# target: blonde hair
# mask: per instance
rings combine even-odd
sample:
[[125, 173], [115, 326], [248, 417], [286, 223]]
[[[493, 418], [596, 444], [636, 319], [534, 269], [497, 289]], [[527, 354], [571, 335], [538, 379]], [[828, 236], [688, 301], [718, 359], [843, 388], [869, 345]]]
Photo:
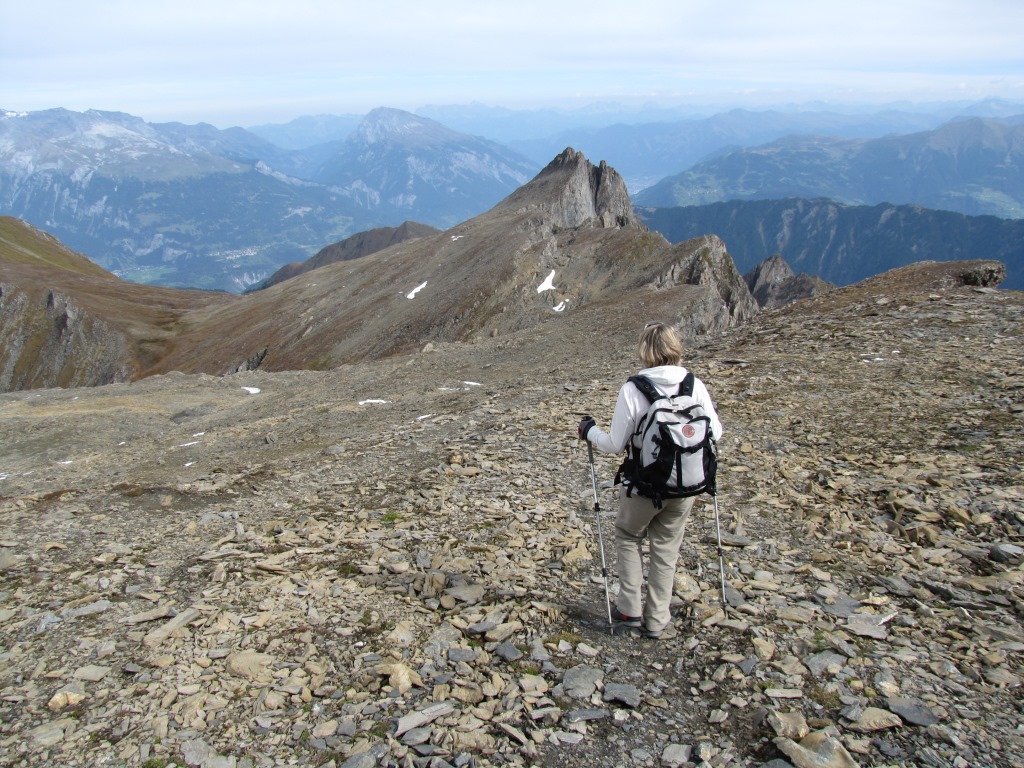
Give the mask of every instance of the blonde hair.
[[653, 367], [665, 365], [679, 365], [682, 357], [682, 343], [672, 326], [661, 323], [648, 323], [639, 337], [638, 355], [645, 367]]

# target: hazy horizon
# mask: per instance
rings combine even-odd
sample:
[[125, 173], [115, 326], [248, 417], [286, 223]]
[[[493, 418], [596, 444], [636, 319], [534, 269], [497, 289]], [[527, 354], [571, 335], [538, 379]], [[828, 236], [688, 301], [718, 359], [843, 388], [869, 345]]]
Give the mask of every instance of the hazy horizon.
[[707, 1], [641, 0], [630, 5], [574, 0], [527, 0], [512, 7], [491, 7], [467, 0], [440, 0], [429, 5], [405, 0], [382, 0], [369, 6], [314, 0], [236, 2], [100, 0], [91, 3], [41, 0], [6, 5], [0, 33], [0, 108], [29, 112], [58, 107], [127, 112], [151, 122], [206, 122], [221, 128], [287, 122], [300, 116], [362, 114], [382, 105], [413, 112], [430, 105], [483, 105], [528, 109], [612, 102], [705, 110], [819, 102], [830, 105], [981, 101], [987, 98], [1024, 101], [1023, 4], [1016, 0], [861, 2], [855, 6], [787, 0], [769, 4], [742, 0], [725, 7]]

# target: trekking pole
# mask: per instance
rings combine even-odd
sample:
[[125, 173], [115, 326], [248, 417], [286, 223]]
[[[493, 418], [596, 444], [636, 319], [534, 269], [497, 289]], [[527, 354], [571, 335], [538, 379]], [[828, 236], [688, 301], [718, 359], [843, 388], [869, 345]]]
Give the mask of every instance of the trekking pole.
[[608, 571], [606, 563], [601, 518], [595, 463], [592, 444], [587, 441], [592, 480], [594, 500], [594, 510], [597, 523], [598, 536], [601, 553], [601, 567], [604, 589], [609, 629], [610, 634], [614, 634], [614, 626], [612, 621], [608, 577]]
[[717, 499], [717, 493], [713, 494], [717, 537], [717, 543], [721, 580], [721, 596], [723, 611], [727, 610], [726, 589], [726, 584], [724, 564], [724, 553], [721, 535], [719, 513]]

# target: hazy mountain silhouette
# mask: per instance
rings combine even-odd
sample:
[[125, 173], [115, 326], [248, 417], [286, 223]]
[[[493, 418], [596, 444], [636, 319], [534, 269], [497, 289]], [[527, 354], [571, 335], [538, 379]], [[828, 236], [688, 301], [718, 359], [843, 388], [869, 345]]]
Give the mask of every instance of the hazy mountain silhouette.
[[737, 150], [698, 164], [680, 174], [668, 177], [635, 195], [636, 205], [651, 207], [694, 205], [737, 199], [743, 200], [826, 197], [847, 204], [871, 205], [883, 203], [910, 204], [974, 215], [989, 214], [1009, 218], [1024, 218], [1024, 121], [972, 118], [952, 121], [933, 131], [873, 139], [846, 139], [829, 136], [791, 136], [759, 147]]

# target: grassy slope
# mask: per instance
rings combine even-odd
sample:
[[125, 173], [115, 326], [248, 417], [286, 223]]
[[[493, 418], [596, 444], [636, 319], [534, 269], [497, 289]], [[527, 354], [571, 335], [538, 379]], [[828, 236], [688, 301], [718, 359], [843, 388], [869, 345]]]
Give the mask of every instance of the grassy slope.
[[60, 241], [19, 219], [7, 216], [0, 216], [0, 263], [29, 265], [54, 267], [79, 274], [116, 279], [112, 274], [82, 255], [64, 246]]

